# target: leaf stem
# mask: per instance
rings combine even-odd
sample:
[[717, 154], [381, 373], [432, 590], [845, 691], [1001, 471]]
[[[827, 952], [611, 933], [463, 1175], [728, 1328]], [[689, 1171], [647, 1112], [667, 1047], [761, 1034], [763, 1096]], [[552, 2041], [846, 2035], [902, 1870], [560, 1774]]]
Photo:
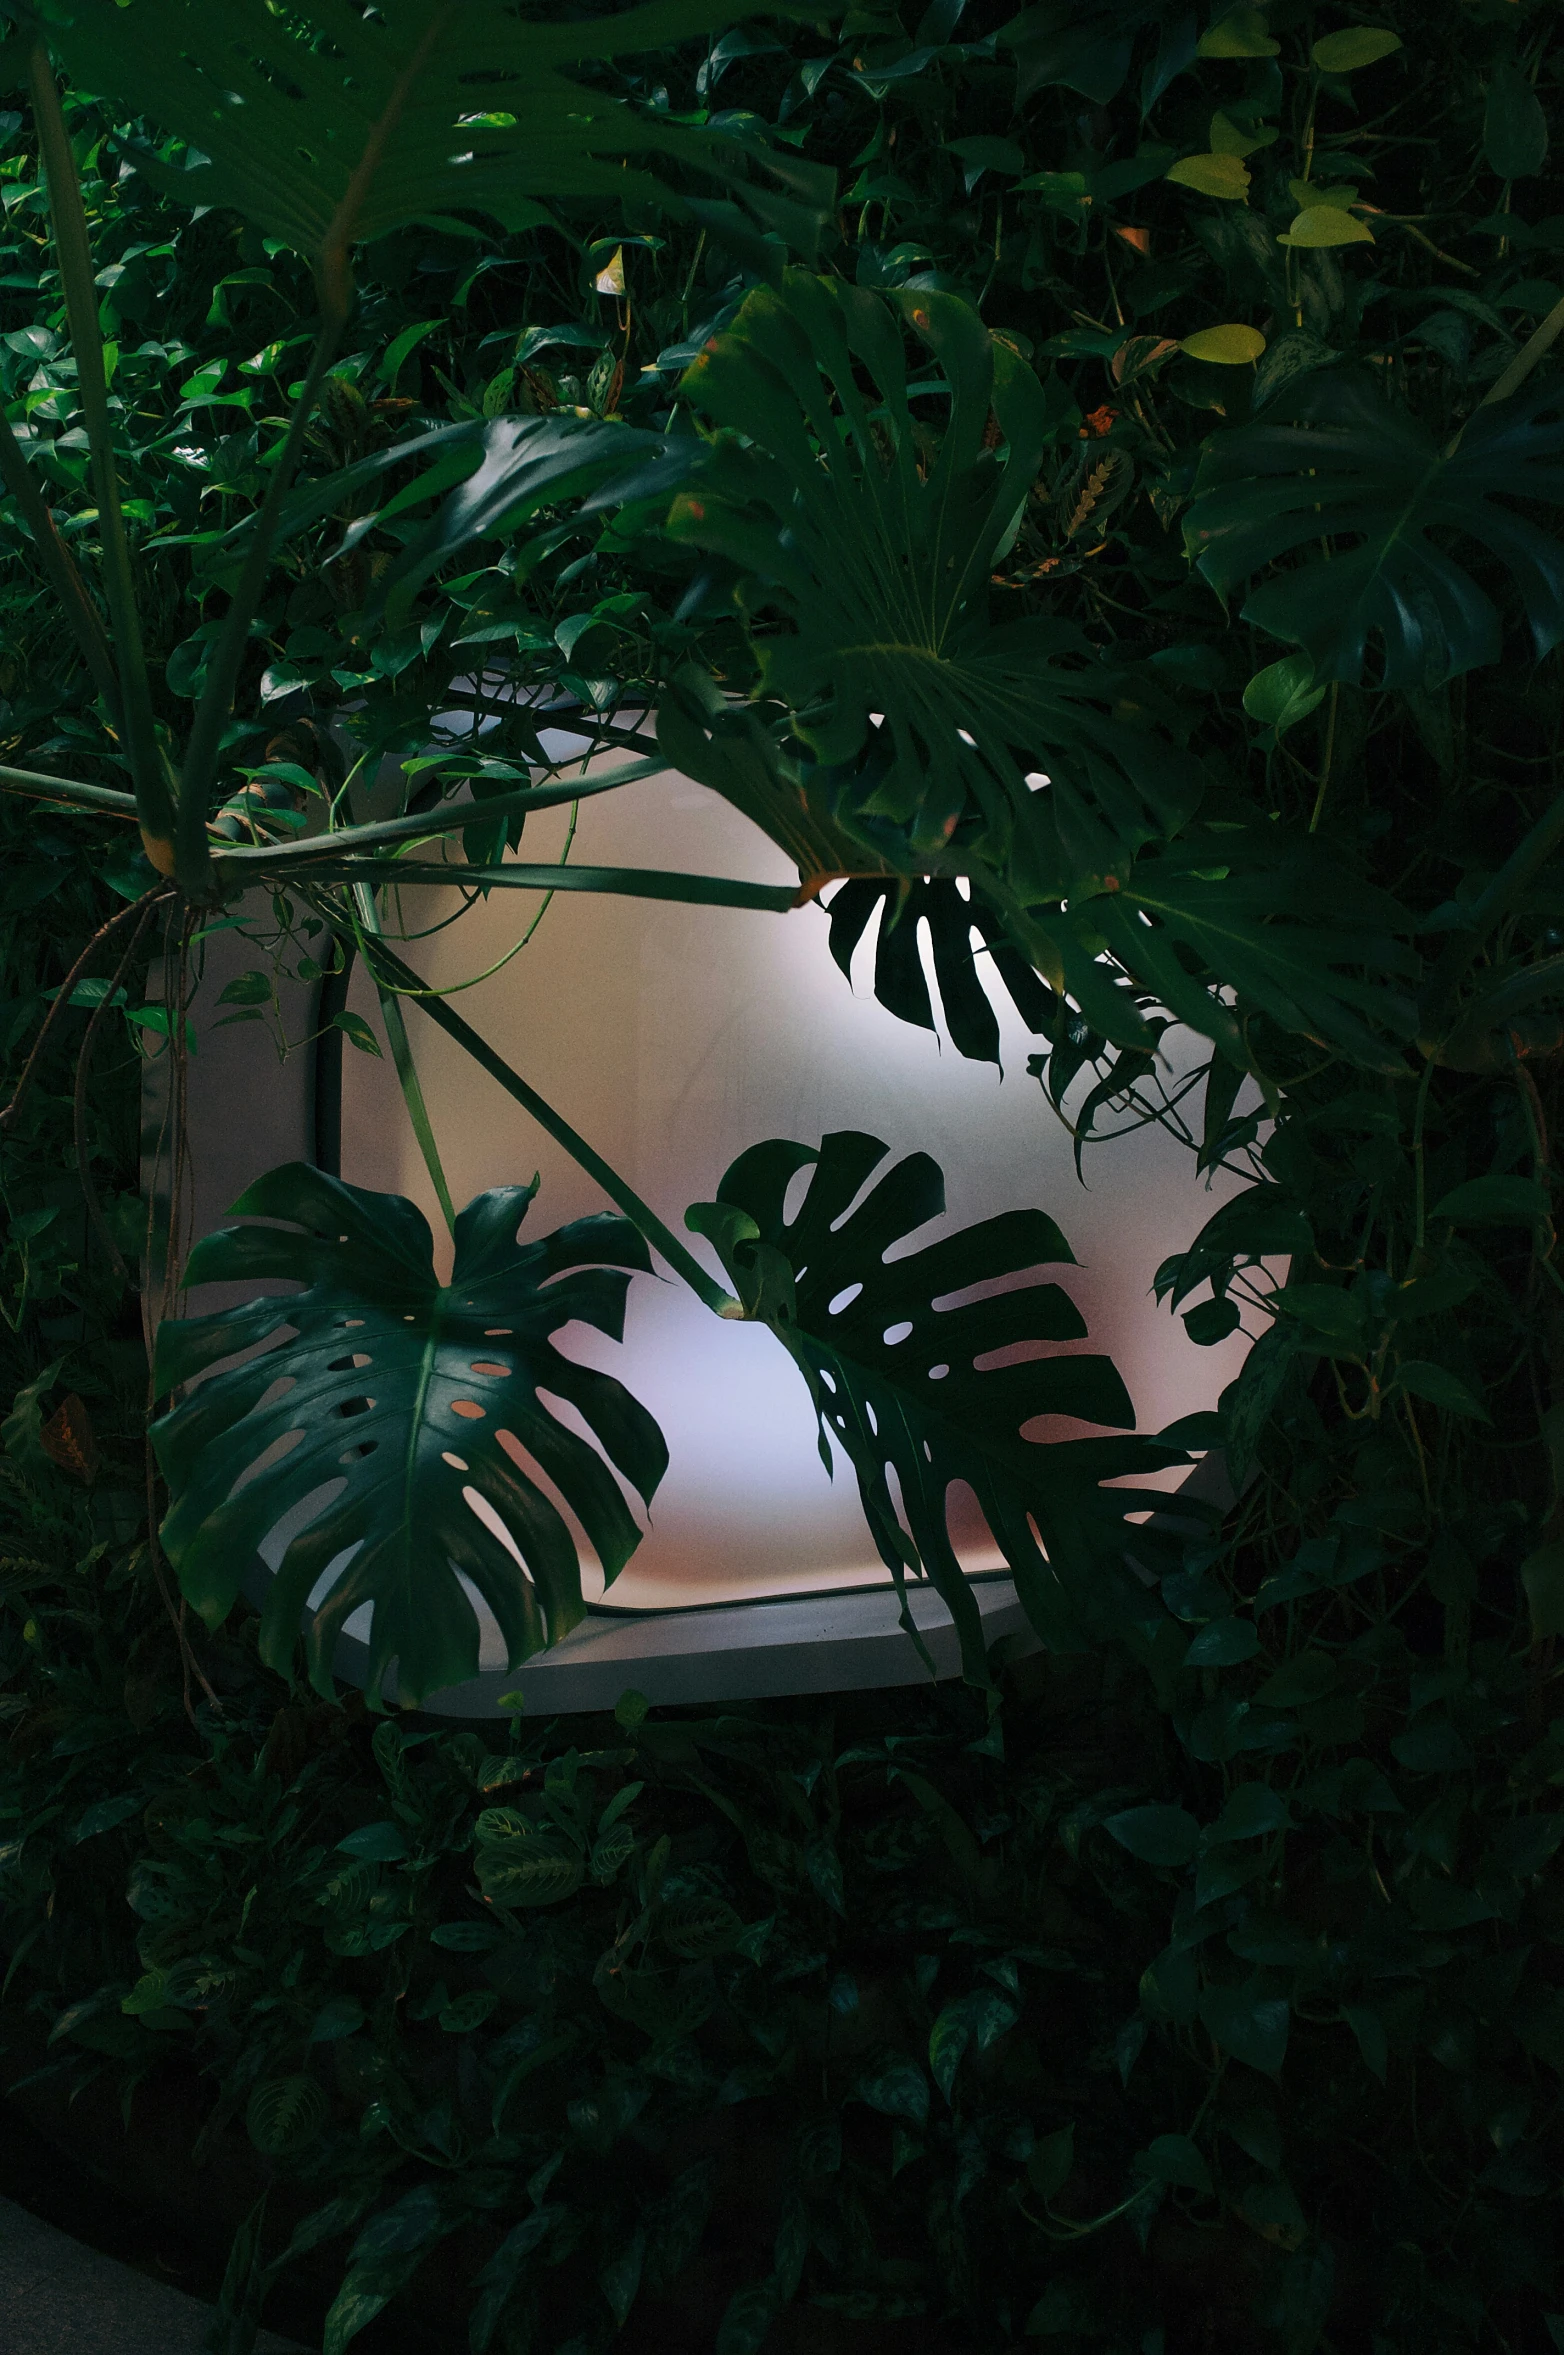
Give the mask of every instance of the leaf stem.
[[1322, 813], [1330, 780], [1337, 722], [1340, 688], [1340, 681], [1331, 683], [1326, 735], [1319, 786], [1308, 829], [1311, 835], [1316, 832]]
[[28, 51], [28, 70], [81, 405], [86, 422], [92, 475], [98, 503], [105, 586], [118, 672], [122, 724], [148, 856], [161, 873], [171, 872], [174, 805], [163, 754], [156, 736], [130, 556], [116, 474], [94, 271], [81, 189], [52, 67], [44, 43], [35, 40]]
[[1419, 1084], [1414, 1113], [1412, 1144], [1415, 1176], [1415, 1245], [1419, 1251], [1425, 1246], [1426, 1218], [1425, 1155], [1424, 1136], [1427, 1104], [1434, 1066], [1431, 1055], [1425, 1061]]
[[42, 773], [0, 766], [0, 789], [58, 801], [68, 806], [76, 806], [85, 814], [100, 810], [130, 817], [137, 815], [136, 796], [117, 789], [86, 784], [70, 779], [52, 777]]
[[573, 803], [667, 770], [668, 763], [657, 760], [637, 763], [602, 778], [520, 788], [511, 793], [445, 805], [426, 813], [346, 827], [291, 843], [233, 850], [225, 855], [229, 861], [287, 866], [292, 880], [303, 885], [310, 875], [290, 873], [313, 860], [332, 859], [391, 844], [431, 841], [481, 823]]
[[368, 940], [380, 941], [380, 923], [372, 886], [357, 885], [353, 895], [364, 934], [358, 944], [376, 988], [398, 1078], [410, 1120], [449, 1232], [455, 1234], [456, 1212], [417, 1071], [398, 993], [380, 978], [374, 958], [368, 954]]
[[717, 1283], [623, 1178], [438, 995], [426, 995], [426, 985], [377, 935], [366, 946], [372, 966], [398, 994], [417, 994], [428, 1018], [444, 1030], [591, 1176], [708, 1308], [720, 1316], [734, 1316], [740, 1304]]
[[1541, 322], [1517, 355], [1489, 389], [1479, 407], [1508, 398], [1527, 377], [1564, 329], [1564, 298], [1560, 299]]

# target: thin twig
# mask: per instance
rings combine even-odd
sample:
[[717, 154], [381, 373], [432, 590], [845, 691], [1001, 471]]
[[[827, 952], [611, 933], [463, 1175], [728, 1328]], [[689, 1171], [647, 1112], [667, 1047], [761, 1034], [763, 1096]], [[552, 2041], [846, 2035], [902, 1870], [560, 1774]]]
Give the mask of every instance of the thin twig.
[[21, 1073], [10, 1101], [0, 1111], [0, 1135], [11, 1129], [36, 1078], [39, 1061], [57, 1023], [69, 1005], [74, 988], [99, 945], [132, 917], [167, 900], [171, 895], [165, 886], [158, 885], [140, 899], [119, 910], [88, 941], [60, 986]]
[[77, 1059], [73, 1100], [73, 1127], [78, 1179], [90, 1223], [105, 1251], [113, 1273], [128, 1285], [130, 1272], [104, 1216], [91, 1172], [87, 1143], [87, 1090], [100, 1027], [112, 1008], [147, 927], [155, 912], [155, 903], [142, 906], [141, 920], [133, 929], [104, 994], [92, 1011]]

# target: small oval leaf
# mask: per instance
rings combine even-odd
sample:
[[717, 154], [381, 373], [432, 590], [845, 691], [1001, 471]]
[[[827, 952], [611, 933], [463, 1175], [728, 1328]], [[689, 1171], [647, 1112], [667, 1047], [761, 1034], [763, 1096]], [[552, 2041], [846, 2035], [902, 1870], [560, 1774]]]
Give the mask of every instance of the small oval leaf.
[[1403, 46], [1401, 38], [1387, 28], [1353, 27], [1322, 37], [1313, 44], [1311, 54], [1314, 65], [1324, 73], [1343, 74], [1359, 70], [1401, 50]]
[[1239, 323], [1228, 323], [1199, 330], [1182, 341], [1180, 348], [1186, 357], [1221, 365], [1242, 365], [1255, 363], [1266, 350], [1266, 339], [1257, 328]]

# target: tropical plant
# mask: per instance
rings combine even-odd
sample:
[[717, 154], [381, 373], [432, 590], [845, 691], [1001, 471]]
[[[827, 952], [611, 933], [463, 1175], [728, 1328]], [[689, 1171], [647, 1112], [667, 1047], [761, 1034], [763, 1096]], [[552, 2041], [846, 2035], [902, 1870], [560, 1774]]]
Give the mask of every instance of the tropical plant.
[[[198, 2053], [277, 2180], [299, 2188], [299, 2233], [253, 2217], [223, 2297], [237, 2348], [266, 2287], [334, 2236], [355, 2235], [329, 2328], [332, 2352], [469, 2235], [475, 2344], [589, 2345], [655, 2312], [715, 2193], [754, 2203], [698, 2333], [734, 2355], [808, 2326], [911, 2332], [963, 2353], [1056, 2337], [1065, 2347], [1503, 2349], [1564, 2338], [1550, 2212], [1561, 2169], [1558, 1636], [1564, 1627], [1556, 1246], [1562, 1023], [1558, 65], [1549, 12], [1474, 0], [1458, 13], [1388, 2], [1371, 24], [1302, 6], [1104, 9], [1090, 0], [973, 26], [937, 4], [909, 22], [730, 29], [640, 71], [557, 59], [591, 91], [591, 154], [657, 168], [607, 230], [607, 197], [558, 182], [569, 267], [486, 200], [427, 231], [452, 291], [438, 322], [398, 231], [360, 261], [361, 301], [305, 422], [271, 420], [307, 363], [304, 274], [259, 231], [150, 193], [139, 159], [238, 174], [223, 117], [117, 76], [115, 42], [151, 1], [50, 10], [46, 39], [102, 105], [141, 118], [114, 147], [32, 70], [59, 289], [44, 271], [43, 184], [23, 152], [7, 485], [33, 656], [10, 722], [7, 782], [41, 812], [14, 887], [65, 874], [79, 936], [119, 919], [81, 964], [59, 947], [18, 972], [17, 1060], [49, 1017], [7, 1151], [19, 1170], [12, 1277], [23, 1355], [7, 1439], [19, 1535], [1, 1660], [24, 1734], [6, 1938], [69, 2081]], [[962, 1610], [935, 1465], [983, 1494], [1049, 1648], [1041, 1670], [979, 1660], [978, 1689], [692, 1721], [645, 1716], [632, 1699], [584, 1759], [552, 1733], [492, 1755], [477, 1738], [402, 1719], [314, 1715], [255, 1664], [256, 1624], [185, 1622], [145, 1737], [131, 1734], [122, 1635], [160, 1558], [136, 1517], [123, 1390], [112, 1416], [69, 1316], [100, 1320], [140, 1250], [133, 1175], [80, 1074], [105, 1052], [154, 941], [259, 881], [277, 893], [276, 941], [330, 991], [361, 956], [440, 1190], [397, 993], [423, 986], [396, 937], [395, 876], [677, 893], [694, 905], [779, 906], [717, 878], [525, 863], [517, 826], [578, 783], [548, 771], [525, 697], [572, 697], [585, 742], [701, 778], [797, 863], [800, 901], [825, 897], [837, 957], [875, 928], [876, 990], [968, 1054], [997, 1057], [1001, 990], [1036, 1040], [1039, 1115], [1101, 1135], [1158, 1123], [1240, 1183], [1159, 1273], [1195, 1342], [1253, 1342], [1215, 1432], [1235, 1500], [1193, 1529], [1127, 1534], [1115, 1485], [1206, 1431], [1034, 1446], [1014, 1435], [1062, 1387], [1112, 1432], [1127, 1408], [1106, 1371], [974, 1363], [986, 1336], [1063, 1339], [1056, 1294], [1033, 1285], [964, 1310], [945, 1264], [1013, 1276], [1059, 1259], [1058, 1231], [1036, 1211], [896, 1260], [882, 1255], [937, 1200], [931, 1164], [885, 1172], [832, 1236], [835, 1212], [878, 1171], [872, 1139], [773, 1140], [740, 1159], [691, 1220], [718, 1248], [730, 1293], [454, 1009], [430, 1015], [588, 1168], [663, 1263], [718, 1311], [770, 1322], [807, 1382], [895, 1577], [923, 1568]], [[288, 1221], [202, 1247], [314, 1276], [332, 1316], [381, 1318], [318, 1175], [272, 1173], [267, 1215]], [[191, 1595], [223, 1601], [215, 1541], [243, 1450], [211, 1450], [211, 1495], [180, 1448], [252, 1391], [196, 1389], [162, 1427], [179, 1493], [167, 1521]], [[288, 1613], [316, 1576], [316, 1551], [400, 1572], [373, 1455], [305, 1549]], [[127, 577], [142, 615], [151, 735], [201, 782], [168, 814], [134, 765]], [[256, 11], [253, 54], [328, 89], [326, 20]], [[407, 1692], [471, 1660], [471, 1631], [408, 1602]], [[127, 334], [177, 249], [174, 390]], [[86, 1223], [41, 1155], [54, 1134], [113, 1187]], [[410, 59], [433, 19], [380, 9], [347, 28]], [[224, 1322], [164, 1322], [166, 1365], [216, 1358]], [[798, 159], [840, 174], [823, 270]], [[112, 283], [86, 276], [69, 195], [77, 168]], [[408, 1389], [385, 1392], [405, 1464], [430, 1436]], [[429, 723], [461, 704], [496, 723], [479, 756]], [[368, 764], [403, 763], [404, 806], [370, 812]], [[137, 815], [173, 875], [105, 846]], [[73, 617], [72, 656], [38, 638], [51, 586]], [[399, 1272], [437, 1359], [433, 1277]], [[518, 1646], [574, 1607], [569, 1562]], [[735, 2115], [747, 2165], [699, 2173]], [[287, 1458], [254, 1522], [306, 1493]], [[520, 323], [488, 305], [507, 271], [527, 288]], [[116, 570], [110, 427], [131, 557]], [[354, 1406], [362, 1370], [339, 1362], [325, 1403]]]

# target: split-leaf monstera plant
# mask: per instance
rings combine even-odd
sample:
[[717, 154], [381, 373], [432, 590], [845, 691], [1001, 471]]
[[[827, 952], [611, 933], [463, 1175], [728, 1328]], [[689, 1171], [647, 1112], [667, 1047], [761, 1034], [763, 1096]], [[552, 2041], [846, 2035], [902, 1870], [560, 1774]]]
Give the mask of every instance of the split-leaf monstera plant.
[[[550, 1338], [573, 1316], [618, 1334], [627, 1275], [655, 1254], [717, 1314], [769, 1323], [810, 1387], [826, 1455], [845, 1454], [891, 1578], [928, 1577], [955, 1615], [969, 1678], [986, 1681], [980, 1629], [946, 1526], [950, 1484], [971, 1484], [1040, 1633], [1062, 1646], [1116, 1629], [1156, 1665], [1177, 1637], [1178, 1606], [1147, 1599], [1157, 1537], [1127, 1535], [1149, 1492], [1118, 1486], [1218, 1437], [1210, 1420], [1148, 1440], [1107, 1361], [1071, 1354], [982, 1371], [986, 1351], [1083, 1337], [1064, 1295], [1030, 1283], [961, 1309], [941, 1298], [1069, 1259], [1060, 1230], [1033, 1205], [893, 1261], [886, 1253], [944, 1205], [940, 1173], [914, 1154], [837, 1223], [885, 1153], [867, 1136], [757, 1143], [685, 1220], [717, 1249], [731, 1290], [438, 994], [425, 1011], [594, 1175], [620, 1215], [524, 1240], [522, 1188], [450, 1205], [400, 1009], [421, 980], [387, 935], [399, 883], [641, 894], [780, 917], [829, 893], [830, 950], [843, 965], [876, 923], [876, 991], [902, 1019], [935, 1021], [918, 942], [927, 925], [941, 1010], [960, 1053], [997, 1057], [996, 987], [1044, 1043], [1032, 1062], [1055, 1106], [1090, 1072], [1078, 1138], [1103, 1106], [1161, 1119], [1252, 1188], [1162, 1281], [1205, 1341], [1236, 1328], [1235, 1286], [1266, 1330], [1219, 1423], [1235, 1475], [1293, 1368], [1328, 1360], [1354, 1418], [1417, 1399], [1456, 1419], [1482, 1411], [1458, 1370], [1401, 1345], [1401, 1324], [1449, 1299], [1463, 1221], [1518, 1223], [1555, 1288], [1547, 1142], [1523, 1059], [1562, 993], [1536, 887], [1564, 832], [1564, 804], [1522, 813], [1504, 855], [1435, 905], [1387, 888], [1331, 835], [1331, 783], [1386, 713], [1409, 714], [1447, 770], [1451, 695], [1525, 624], [1540, 657], [1564, 635], [1564, 382], [1543, 363], [1562, 304], [1456, 416], [1437, 416], [1414, 367], [1354, 363], [1324, 341], [1345, 248], [1375, 243], [1356, 185], [1311, 183], [1318, 107], [1397, 52], [1399, 37], [1300, 50], [1297, 143], [1261, 214], [1248, 206], [1284, 84], [1258, 10], [1220, 10], [1202, 37], [1158, 6], [1007, 27], [1024, 86], [1112, 97], [1142, 49], [1146, 109], [1189, 69], [1255, 71], [1255, 89], [1196, 138], [1041, 173], [1022, 186], [1066, 240], [1127, 195], [1199, 208], [1198, 235], [1268, 320], [1164, 338], [1069, 311], [1045, 354], [926, 273], [817, 268], [832, 178], [744, 119], [697, 128], [609, 83], [614, 60], [731, 25], [719, 0], [665, 0], [583, 20], [500, 1], [185, 5], [178, 0], [55, 0], [35, 16], [17, 5], [4, 59], [37, 124], [95, 502], [61, 524], [22, 436], [0, 423], [3, 484], [87, 663], [124, 785], [7, 768], [8, 791], [136, 820], [147, 887], [105, 930], [120, 973], [152, 924], [186, 941], [244, 892], [271, 892], [282, 929], [337, 975], [356, 956], [375, 982], [412, 1122], [456, 1236], [456, 1270], [442, 1287], [418, 1213], [297, 1164], [263, 1178], [185, 1276], [294, 1278], [303, 1293], [160, 1328], [156, 1448], [173, 1499], [161, 1536], [188, 1600], [215, 1623], [265, 1539], [282, 1547], [262, 1640], [280, 1668], [300, 1637], [322, 1691], [343, 1619], [372, 1603], [372, 1683], [415, 1703], [477, 1669], [476, 1587], [518, 1661], [580, 1618], [580, 1575], [564, 1520], [519, 1459], [543, 1466], [614, 1575], [637, 1526], [603, 1459], [543, 1403], [563, 1396], [644, 1501], [665, 1463], [656, 1428], [615, 1381], [572, 1364]], [[56, 66], [146, 126], [126, 157], [166, 194], [235, 211], [312, 267], [320, 329], [253, 506], [203, 557], [226, 597], [182, 741], [157, 716], [93, 266]], [[618, 415], [611, 371], [596, 401], [537, 412], [521, 356], [485, 411], [334, 451], [317, 428], [352, 412], [333, 365], [353, 328], [357, 249], [431, 221], [481, 241], [585, 197], [618, 221], [683, 221], [738, 255], [751, 284], [682, 373], [674, 410], [653, 426]], [[698, 568], [687, 609], [722, 612], [731, 661], [721, 676], [685, 642], [654, 684], [658, 737], [586, 708], [583, 737], [630, 757], [586, 786], [562, 776], [513, 702], [496, 760], [439, 737], [436, 716], [498, 643], [525, 641], [522, 558], [498, 604], [462, 603], [479, 549], [530, 550], [590, 514], [617, 551]], [[381, 678], [419, 677], [385, 742], [411, 757], [399, 813], [355, 815], [355, 784], [265, 743], [248, 656], [257, 613], [283, 563], [357, 580], [354, 637]], [[719, 792], [798, 863], [797, 892], [706, 875], [526, 862], [513, 855], [528, 813], [627, 784], [673, 765]], [[1138, 472], [1162, 530], [1167, 599], [1201, 581], [1271, 643], [1242, 704], [1261, 726], [1262, 787], [1199, 709], [1211, 648], [1106, 646], [1076, 592]], [[1411, 1089], [1415, 1193], [1392, 1267], [1304, 1216], [1285, 1109], [1326, 1068], [1349, 1102]], [[1528, 1170], [1432, 1175], [1427, 1123], [1436, 1075], [1514, 1070]], [[1187, 1132], [1164, 1083], [1163, 1038], [1177, 1026], [1205, 1043], [1203, 1126]], [[1107, 362], [1115, 401], [1088, 421], [1050, 358]], [[1297, 814], [1274, 784], [1305, 724], [1320, 734], [1310, 807]], [[1564, 1578], [1544, 1558], [1529, 1586], [1539, 1635], [1564, 1627]], [[1155, 411], [1167, 379], [1210, 429], [1181, 451]], [[1046, 1444], [1023, 1435], [1032, 1417], [1063, 1412], [1120, 1435]], [[1276, 1291], [1258, 1270], [1282, 1250], [1301, 1279]], [[803, 1209], [784, 1217], [787, 1181], [809, 1168]], [[469, 1488], [506, 1524], [509, 1547], [472, 1510]], [[1242, 1158], [1278, 1115], [1267, 1164]], [[97, 575], [74, 553], [94, 522]]]

